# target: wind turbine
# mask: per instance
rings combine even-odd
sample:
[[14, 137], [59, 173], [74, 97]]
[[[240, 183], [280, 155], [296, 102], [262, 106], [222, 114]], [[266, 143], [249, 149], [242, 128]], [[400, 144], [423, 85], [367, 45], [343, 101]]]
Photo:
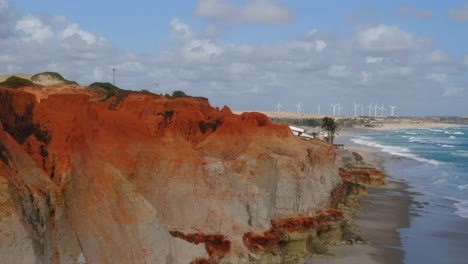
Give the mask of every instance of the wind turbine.
[[278, 104], [276, 105], [277, 109], [277, 112], [280, 112], [280, 109], [282, 106], [278, 100]]
[[340, 103], [339, 105], [338, 103], [338, 116], [342, 115], [340, 113], [340, 112], [343, 108]]
[[383, 118], [384, 114], [384, 111], [387, 109], [383, 106], [385, 105], [383, 103], [380, 109], [381, 109], [381, 115]]
[[364, 107], [365, 106], [361, 105], [361, 116], [364, 116]]
[[354, 103], [356, 102], [353, 102], [354, 106], [354, 117], [357, 117], [357, 108], [361, 105]]
[[391, 116], [394, 116], [394, 111], [396, 107], [397, 109], [397, 106], [395, 106], [389, 105], [389, 106], [391, 109], [390, 108], [391, 112]]
[[300, 113], [301, 111], [300, 112], [302, 103], [300, 102], [297, 106], [296, 104], [297, 110], [298, 108], [297, 112]]
[[372, 102], [369, 106], [366, 107], [369, 108], [369, 112], [368, 116], [372, 116], [371, 112], [372, 114], [373, 104]]
[[331, 104], [331, 105], [333, 108], [333, 115], [336, 115], [336, 107], [340, 105], [338, 104]]
[[322, 114], [321, 113], [321, 108], [319, 103], [318, 108], [318, 115]]
[[374, 110], [374, 117], [377, 117], [377, 112], [379, 108], [380, 107], [376, 104], [375, 103]]

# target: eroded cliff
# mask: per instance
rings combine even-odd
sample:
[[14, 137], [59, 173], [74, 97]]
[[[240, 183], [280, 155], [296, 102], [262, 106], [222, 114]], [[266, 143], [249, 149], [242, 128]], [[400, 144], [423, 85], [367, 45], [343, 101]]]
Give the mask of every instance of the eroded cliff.
[[234, 114], [226, 107], [221, 110], [210, 106], [206, 98], [174, 98], [142, 93], [124, 93], [103, 101], [103, 95], [78, 85], [50, 88], [0, 89], [0, 257], [10, 263], [196, 263], [283, 262], [285, 257], [277, 253], [286, 250], [322, 251], [313, 238], [331, 236], [342, 217], [341, 211], [334, 208], [345, 192], [335, 161], [337, 153], [329, 143], [303, 141], [292, 135], [288, 127], [272, 124], [264, 115], [256, 113]]

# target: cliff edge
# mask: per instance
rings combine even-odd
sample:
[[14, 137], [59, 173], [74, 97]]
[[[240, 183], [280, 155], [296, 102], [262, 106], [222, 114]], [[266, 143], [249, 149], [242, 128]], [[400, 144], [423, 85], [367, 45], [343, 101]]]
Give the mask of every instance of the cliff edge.
[[44, 90], [32, 87], [16, 89], [0, 88], [0, 257], [7, 263], [282, 263], [286, 256], [277, 252], [296, 251], [320, 252], [321, 245], [317, 245], [318, 230], [333, 230], [333, 225], [340, 222], [342, 214], [335, 206], [343, 194], [343, 181], [335, 161], [337, 153], [329, 143], [303, 141], [294, 136], [287, 126], [272, 124], [265, 115], [257, 113], [233, 114], [229, 108], [212, 108], [204, 98], [173, 98], [151, 94], [134, 92], [118, 94], [103, 101], [103, 95], [84, 87], [73, 85]]

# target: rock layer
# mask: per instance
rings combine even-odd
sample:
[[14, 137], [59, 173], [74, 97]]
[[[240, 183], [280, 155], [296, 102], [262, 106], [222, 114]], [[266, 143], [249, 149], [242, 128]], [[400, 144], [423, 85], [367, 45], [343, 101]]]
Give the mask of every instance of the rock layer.
[[[285, 250], [282, 241], [289, 241], [285, 247], [295, 248], [292, 241], [302, 241], [309, 252], [319, 251], [313, 237], [322, 236], [334, 227], [333, 223], [340, 223], [340, 210], [329, 210], [342, 192], [335, 192], [343, 184], [335, 161], [337, 153], [330, 144], [322, 142], [307, 142], [294, 137], [287, 126], [272, 124], [265, 115], [257, 113], [234, 114], [226, 107], [220, 109], [211, 107], [206, 99], [189, 97], [176, 99], [145, 93], [127, 93], [102, 101], [102, 94], [93, 94], [87, 87], [73, 86], [73, 93], [69, 93], [70, 88], [58, 89], [48, 95], [30, 88], [12, 89], [0, 88], [0, 255], [16, 263], [229, 263], [260, 261], [269, 252]], [[271, 262], [280, 262], [285, 259], [270, 256]]]

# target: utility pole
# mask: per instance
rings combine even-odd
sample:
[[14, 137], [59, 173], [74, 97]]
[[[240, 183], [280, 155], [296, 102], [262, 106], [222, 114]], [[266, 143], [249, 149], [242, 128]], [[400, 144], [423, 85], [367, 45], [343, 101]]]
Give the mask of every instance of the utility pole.
[[113, 68], [113, 84], [115, 87], [115, 68]]

